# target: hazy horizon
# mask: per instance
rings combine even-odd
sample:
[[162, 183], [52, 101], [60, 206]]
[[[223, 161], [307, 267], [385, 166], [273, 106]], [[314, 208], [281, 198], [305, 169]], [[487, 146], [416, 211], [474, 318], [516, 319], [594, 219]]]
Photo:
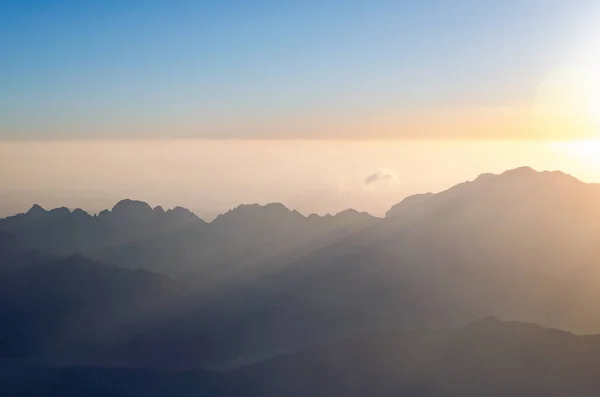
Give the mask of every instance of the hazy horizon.
[[497, 173], [522, 166], [530, 166], [538, 170], [560, 170], [587, 182], [600, 182], [600, 160], [595, 156], [598, 142], [422, 141], [196, 140], [120, 141], [107, 141], [0, 142], [0, 165], [5, 169], [19, 171], [0, 173], [0, 217], [25, 211], [34, 203], [49, 208], [64, 206], [95, 212], [111, 207], [120, 199], [131, 198], [166, 207], [183, 206], [208, 219], [241, 204], [279, 202], [304, 214], [336, 213], [351, 207], [381, 217], [393, 204], [414, 193], [437, 192], [487, 172]]
[[151, 1], [139, 4], [109, 0], [98, 4], [74, 2], [10, 2], [0, 5], [0, 46], [5, 60], [0, 67], [0, 195], [0, 217], [23, 211], [35, 202], [48, 207], [66, 205], [96, 212], [127, 196], [167, 207], [181, 205], [208, 217], [242, 203], [281, 202], [304, 213], [335, 213], [350, 207], [379, 215], [404, 197], [416, 193], [441, 190], [485, 172], [497, 172], [525, 165], [540, 169], [562, 170], [586, 181], [600, 181], [600, 83], [600, 51], [596, 21], [600, 8], [593, 1], [528, 1], [482, 2], [474, 0], [410, 2], [338, 2], [261, 3], [250, 6], [245, 2], [212, 3]]
[[61, 2], [4, 2], [0, 7], [0, 47], [5, 59], [0, 70], [0, 217], [23, 211], [32, 205], [81, 207], [94, 213], [128, 197], [167, 207], [184, 206], [207, 218], [241, 203], [281, 202], [304, 213], [335, 213], [350, 207], [380, 216], [406, 195], [443, 189], [486, 172], [498, 172], [525, 165], [538, 169], [562, 170], [586, 181], [600, 181], [600, 82], [600, 51], [596, 21], [600, 8], [592, 1], [525, 1], [483, 2], [474, 0], [409, 2], [304, 2], [277, 4], [259, 2], [251, 6], [239, 0], [222, 3], [149, 1], [142, 4], [109, 0], [101, 3]]

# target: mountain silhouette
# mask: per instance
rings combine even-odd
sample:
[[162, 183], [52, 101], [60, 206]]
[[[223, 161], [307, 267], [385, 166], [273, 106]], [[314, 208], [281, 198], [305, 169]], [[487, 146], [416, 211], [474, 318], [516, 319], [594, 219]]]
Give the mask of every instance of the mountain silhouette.
[[417, 194], [407, 197], [397, 204], [392, 207], [386, 214], [387, 218], [395, 216], [399, 216], [408, 211], [416, 207], [424, 201], [431, 197], [436, 196], [432, 193], [426, 193], [424, 194]]
[[62, 255], [66, 255], [77, 252], [81, 252], [91, 255], [107, 247], [137, 240], [160, 234], [186, 225], [204, 222], [189, 211], [177, 208], [166, 212], [154, 211], [147, 203], [127, 199], [119, 202], [110, 210], [104, 210], [95, 217], [80, 209], [76, 209], [72, 212], [63, 207], [47, 211], [38, 205], [34, 205], [27, 213], [18, 215], [0, 220], [0, 230], [8, 231], [16, 235], [22, 243], [29, 248]]
[[0, 357], [19, 357], [73, 354], [98, 338], [106, 338], [144, 313], [161, 307], [178, 298], [185, 290], [181, 285], [165, 276], [144, 271], [133, 271], [99, 263], [80, 255], [74, 255], [64, 258], [29, 255], [25, 261], [20, 257], [10, 265], [0, 266]]
[[409, 397], [456, 397], [501, 396], [534, 397], [593, 396], [600, 386], [600, 368], [597, 364], [600, 353], [600, 336], [586, 337], [524, 323], [504, 322], [488, 318], [457, 329], [397, 331], [366, 335], [308, 348], [230, 370], [194, 370], [178, 372], [126, 367], [57, 367], [23, 366], [6, 371], [0, 378], [7, 390], [45, 396], [71, 395], [128, 396], [170, 396], [174, 395], [275, 397], [283, 395], [295, 397], [315, 396], [320, 397], [404, 396]]
[[[257, 356], [266, 352], [286, 351], [316, 340], [325, 341], [344, 335], [394, 327], [404, 328], [456, 326], [476, 318], [490, 315], [535, 323], [582, 333], [600, 333], [600, 320], [595, 311], [600, 298], [598, 258], [600, 254], [599, 185], [584, 183], [561, 172], [537, 172], [526, 167], [497, 175], [487, 174], [416, 202], [408, 210], [356, 229], [337, 238], [324, 238], [325, 244], [311, 244], [296, 255], [285, 254], [257, 263], [236, 274], [234, 286], [212, 300], [210, 306], [193, 308], [186, 314], [156, 326], [146, 337], [151, 339], [153, 333], [174, 337], [185, 330], [196, 330], [207, 340], [220, 340], [227, 332], [239, 347], [212, 352], [212, 359], [218, 360]], [[204, 328], [207, 321], [211, 322], [211, 331]], [[215, 349], [229, 344], [213, 343]], [[231, 268], [224, 262], [218, 270]]]
[[600, 269], [596, 261], [600, 254], [600, 186], [587, 184], [561, 172], [539, 172], [525, 167], [498, 174], [485, 174], [439, 193], [413, 196], [402, 201], [382, 219], [352, 210], [325, 216], [305, 216], [280, 204], [242, 205], [206, 224], [184, 209], [152, 208], [145, 203], [126, 200], [99, 216], [63, 209], [48, 211], [35, 206], [30, 213], [0, 220], [8, 252], [15, 239], [23, 252], [48, 252], [14, 262], [40, 264], [79, 252], [98, 261], [130, 269], [144, 269], [167, 274], [184, 281], [194, 293], [170, 302], [167, 310], [155, 310], [143, 325], [114, 342], [115, 350], [127, 355], [126, 362], [167, 362], [177, 368], [227, 362], [245, 362], [349, 336], [389, 329], [439, 328], [454, 327], [485, 316], [512, 319], [580, 333], [600, 333], [600, 320], [596, 308], [600, 298]]
[[537, 172], [529, 168], [521, 168], [498, 175], [487, 175], [437, 194], [422, 197], [407, 208], [349, 236], [289, 266], [265, 280], [268, 290], [280, 288], [288, 293], [306, 291], [323, 299], [351, 303], [388, 313], [397, 311], [398, 303], [412, 307], [420, 317], [430, 310], [433, 323], [459, 324], [471, 318], [493, 314], [584, 332], [600, 331], [599, 318], [593, 314], [593, 303], [599, 299], [596, 280], [600, 280], [596, 259], [600, 256], [600, 185], [583, 183], [568, 175], [558, 172]]
[[154, 237], [116, 246], [101, 253], [98, 258], [126, 267], [135, 268], [144, 266], [148, 269], [173, 274], [192, 272], [206, 277], [222, 279], [224, 277], [243, 272], [257, 264], [285, 255], [296, 257], [313, 251], [327, 242], [375, 223], [378, 219], [366, 213], [360, 213], [350, 210], [335, 215], [306, 217], [294, 210], [289, 209], [279, 202], [265, 205], [241, 205], [215, 218], [212, 222], [205, 224], [194, 223]]

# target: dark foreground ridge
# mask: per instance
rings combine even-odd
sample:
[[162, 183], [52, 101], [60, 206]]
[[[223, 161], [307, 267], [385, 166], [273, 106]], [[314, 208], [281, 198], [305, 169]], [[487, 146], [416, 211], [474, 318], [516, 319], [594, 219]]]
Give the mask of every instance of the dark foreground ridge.
[[442, 397], [510, 396], [537, 397], [593, 396], [600, 386], [600, 336], [586, 337], [523, 323], [510, 323], [492, 319], [486, 319], [455, 330], [421, 330], [375, 334], [314, 347], [229, 371], [192, 370], [176, 372], [117, 367], [49, 367], [22, 364], [1, 372], [0, 378], [5, 395], [67, 396], [71, 395], [116, 396], [243, 396], [271, 397], [284, 396], [361, 397], [365, 396]]

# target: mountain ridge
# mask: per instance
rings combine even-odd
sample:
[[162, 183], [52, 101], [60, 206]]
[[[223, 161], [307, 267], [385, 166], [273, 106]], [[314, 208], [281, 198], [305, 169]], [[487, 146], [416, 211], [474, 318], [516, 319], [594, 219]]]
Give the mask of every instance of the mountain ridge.
[[[278, 203], [238, 206], [211, 223], [193, 222], [172, 229], [159, 222], [147, 223], [142, 219], [163, 219], [168, 211], [132, 200], [120, 204], [121, 210], [131, 208], [131, 216], [117, 216], [113, 224], [110, 210], [100, 219], [83, 215], [80, 221], [71, 221], [74, 212], [34, 210], [34, 221], [0, 234], [6, 254], [16, 265], [0, 272], [0, 280], [12, 271], [23, 270], [22, 277], [4, 279], [6, 288], [20, 284], [25, 302], [28, 293], [49, 291], [64, 299], [60, 291], [74, 291], [81, 297], [83, 314], [95, 304], [93, 292], [104, 271], [99, 271], [82, 257], [31, 256], [21, 260], [10, 248], [16, 242], [27, 250], [31, 243], [47, 244], [81, 238], [87, 221], [100, 226], [87, 236], [94, 245], [92, 260], [128, 269], [111, 277], [102, 291], [118, 290], [132, 301], [161, 290], [162, 280], [176, 279], [193, 289], [193, 293], [164, 311], [152, 312], [112, 346], [134, 362], [185, 368], [211, 363], [245, 362], [361, 334], [372, 335], [392, 328], [408, 336], [413, 329], [442, 330], [465, 324], [456, 343], [441, 350], [456, 355], [467, 341], [473, 348], [497, 341], [524, 340], [542, 330], [524, 324], [531, 323], [581, 334], [600, 334], [600, 317], [596, 311], [600, 298], [600, 191], [597, 184], [586, 184], [561, 172], [538, 172], [524, 167], [498, 175], [485, 174], [439, 193], [409, 198], [397, 214], [381, 219], [351, 209], [335, 215], [305, 216]], [[434, 349], [447, 342], [444, 332], [428, 331], [416, 340], [428, 346], [434, 337]], [[497, 334], [498, 320], [489, 318], [473, 323], [468, 322], [487, 316], [513, 320], [509, 332]], [[75, 265], [55, 268], [59, 275], [46, 275], [44, 266], [58, 260], [66, 260]], [[166, 274], [170, 277], [152, 276], [148, 287], [131, 268]], [[571, 339], [568, 333], [547, 334], [547, 341]], [[543, 354], [556, 354], [546, 343], [531, 345], [545, 349]], [[26, 274], [27, 266], [40, 266], [37, 274]], [[504, 357], [501, 347], [487, 353]], [[184, 209], [172, 211], [188, 219]], [[81, 270], [80, 283], [72, 277]], [[71, 307], [67, 298], [61, 307]], [[375, 358], [368, 349], [365, 357]]]
[[[587, 185], [600, 185], [599, 183], [592, 183], [584, 182], [571, 175], [558, 170], [548, 170], [538, 171], [528, 166], [523, 166], [507, 170], [498, 174], [490, 173], [482, 173], [473, 179], [458, 183], [447, 189], [437, 192], [417, 193], [406, 196], [388, 210], [388, 214], [400, 205], [415, 204], [419, 201], [436, 196], [442, 195], [454, 190], [487, 182], [505, 180], [509, 178], [529, 178], [530, 183], [547, 176], [560, 178], [564, 181], [578, 182]], [[151, 209], [157, 213], [184, 212], [194, 213], [185, 207], [178, 206], [165, 210], [161, 205], [151, 208], [146, 201], [124, 198], [116, 203], [111, 209], [105, 209], [96, 214], [90, 214], [81, 208], [77, 208], [71, 211], [64, 207], [60, 207], [47, 210], [38, 204], [33, 204], [31, 208], [24, 213], [8, 216], [2, 219], [11, 218], [20, 215], [46, 214], [54, 211], [63, 214], [78, 212], [94, 217], [104, 216], [109, 213], [131, 210], [145, 212], [150, 215]], [[296, 209], [290, 209], [284, 204], [280, 202], [273, 202], [262, 205], [257, 203], [247, 204], [241, 204], [219, 214], [210, 223], [223, 216], [253, 209], [261, 211], [268, 211], [284, 213], [291, 212], [296, 215], [300, 215], [305, 218], [317, 216], [321, 218], [340, 215], [349, 212], [357, 212], [361, 214], [374, 216], [365, 211], [349, 208], [334, 214], [329, 213], [322, 215], [312, 213], [308, 215], [304, 215]]]
[[141, 366], [61, 366], [23, 365], [8, 369], [0, 378], [7, 388], [18, 395], [58, 396], [63, 395], [95, 395], [107, 397], [127, 396], [140, 397], [151, 394], [160, 397], [176, 395], [274, 397], [284, 395], [292, 397], [372, 396], [377, 397], [401, 396], [410, 397], [478, 397], [483, 395], [492, 397], [513, 396], [541, 397], [594, 396], [600, 385], [597, 361], [600, 351], [600, 336], [583, 337], [532, 325], [497, 320], [477, 322], [453, 329], [394, 331], [362, 336], [309, 347], [231, 369], [194, 369], [179, 371], [169, 371]]

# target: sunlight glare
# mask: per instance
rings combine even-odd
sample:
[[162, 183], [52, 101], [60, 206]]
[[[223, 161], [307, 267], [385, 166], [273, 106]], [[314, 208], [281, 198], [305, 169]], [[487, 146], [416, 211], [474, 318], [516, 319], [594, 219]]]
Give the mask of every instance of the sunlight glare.
[[582, 141], [555, 142], [552, 147], [559, 152], [568, 156], [585, 166], [600, 167], [600, 140], [584, 140]]

